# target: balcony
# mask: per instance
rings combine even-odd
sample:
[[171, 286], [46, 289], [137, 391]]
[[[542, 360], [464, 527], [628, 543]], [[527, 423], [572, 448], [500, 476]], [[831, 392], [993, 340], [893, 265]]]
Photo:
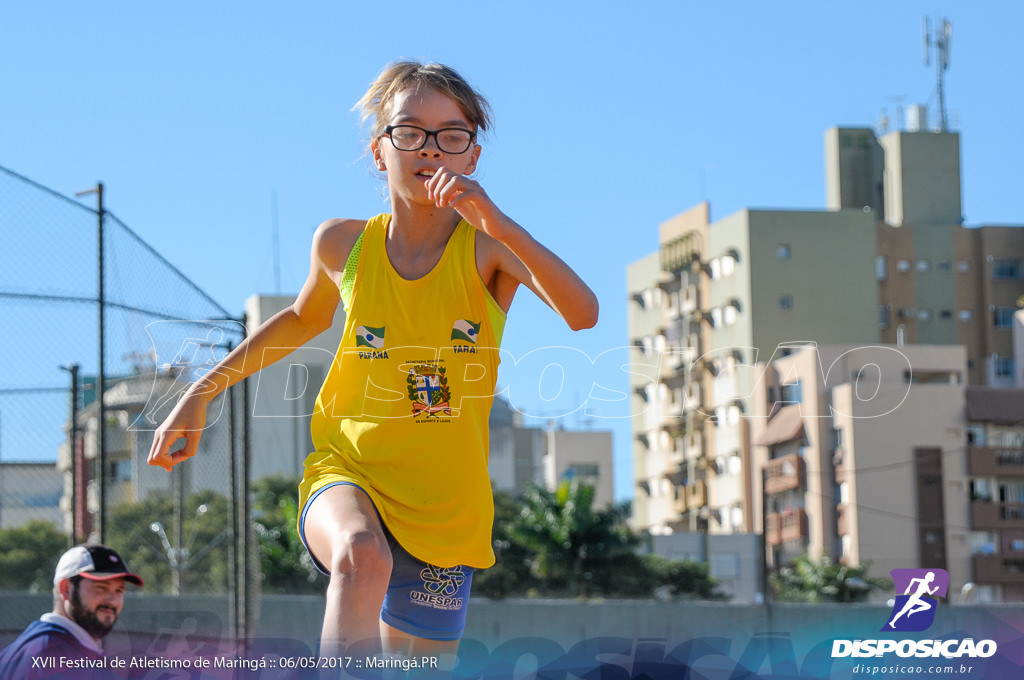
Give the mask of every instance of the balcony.
[[703, 441], [701, 435], [696, 432], [689, 432], [682, 438], [682, 444], [684, 451], [684, 457], [688, 459], [695, 459], [700, 457], [704, 454], [703, 447]]
[[783, 542], [798, 539], [807, 538], [807, 519], [806, 512], [802, 509], [792, 510], [782, 513], [781, 532], [781, 538]]
[[847, 466], [844, 464], [845, 460], [845, 455], [842, 448], [836, 448], [833, 453], [833, 464], [836, 484], [841, 484], [847, 480], [848, 473]]
[[981, 584], [995, 584], [1024, 585], [1024, 553], [1018, 556], [1000, 555], [987, 555], [979, 554], [973, 556], [974, 582]]
[[806, 484], [806, 468], [805, 461], [798, 455], [794, 453], [767, 462], [765, 468], [766, 478], [764, 492], [768, 494], [775, 494], [802, 487]]
[[702, 481], [696, 481], [686, 486], [686, 500], [688, 509], [692, 509], [701, 507], [707, 505], [707, 491], [706, 482]]
[[766, 542], [770, 545], [776, 545], [783, 542], [807, 538], [807, 519], [806, 512], [802, 509], [788, 509], [783, 512], [769, 514], [766, 519]]
[[970, 446], [968, 450], [969, 475], [983, 477], [1024, 477], [1024, 448], [1010, 447], [984, 447]]
[[982, 530], [1006, 529], [1010, 528], [1024, 529], [1024, 504], [999, 503], [982, 501], [972, 501], [970, 505], [971, 529]]

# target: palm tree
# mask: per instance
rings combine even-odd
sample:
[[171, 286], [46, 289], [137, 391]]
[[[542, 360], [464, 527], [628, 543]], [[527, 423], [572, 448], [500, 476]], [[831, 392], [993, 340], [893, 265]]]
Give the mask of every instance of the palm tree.
[[512, 538], [533, 552], [531, 568], [533, 575], [554, 591], [567, 591], [586, 598], [589, 584], [595, 581], [595, 574], [610, 574], [626, 562], [635, 562], [637, 558], [633, 551], [639, 541], [625, 525], [625, 519], [628, 515], [628, 506], [610, 507], [602, 511], [593, 510], [594, 487], [575, 479], [565, 481], [553, 492], [534, 486], [529, 487], [523, 497], [523, 505], [509, 532]]
[[805, 555], [796, 558], [792, 563], [781, 568], [777, 574], [772, 576], [772, 585], [775, 599], [779, 601], [798, 602], [856, 602], [865, 601], [871, 588], [886, 589], [892, 587], [889, 579], [867, 577], [870, 562], [859, 566], [849, 566], [832, 562], [827, 556], [816, 562]]

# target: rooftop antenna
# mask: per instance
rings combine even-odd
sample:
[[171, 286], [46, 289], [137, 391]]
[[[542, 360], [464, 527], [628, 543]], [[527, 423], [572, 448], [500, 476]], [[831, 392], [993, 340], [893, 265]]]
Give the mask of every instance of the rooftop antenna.
[[952, 24], [946, 19], [941, 19], [941, 27], [937, 26], [933, 36], [928, 18], [925, 14], [923, 18], [923, 40], [924, 62], [926, 66], [930, 66], [931, 49], [934, 44], [936, 55], [937, 90], [939, 107], [939, 130], [943, 132], [948, 131], [948, 121], [946, 111], [944, 93], [944, 73], [949, 67], [952, 31]]

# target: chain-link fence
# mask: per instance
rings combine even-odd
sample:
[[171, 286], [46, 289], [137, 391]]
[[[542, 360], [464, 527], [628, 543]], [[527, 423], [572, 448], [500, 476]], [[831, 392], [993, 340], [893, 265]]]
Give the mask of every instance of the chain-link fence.
[[[147, 582], [147, 591], [229, 593], [232, 634], [243, 635], [252, 616], [245, 593], [254, 591], [256, 569], [248, 488], [246, 389], [230, 390], [212, 403], [199, 455], [170, 473], [146, 464], [154, 430], [192, 379], [244, 338], [244, 326], [102, 206], [102, 185], [82, 200], [99, 200], [99, 209], [92, 209], [0, 166], [0, 311], [6, 323], [0, 342], [0, 528], [0, 569], [4, 589], [46, 589], [59, 553], [69, 544], [89, 540], [110, 543]], [[15, 577], [22, 554], [33, 554], [38, 574]]]

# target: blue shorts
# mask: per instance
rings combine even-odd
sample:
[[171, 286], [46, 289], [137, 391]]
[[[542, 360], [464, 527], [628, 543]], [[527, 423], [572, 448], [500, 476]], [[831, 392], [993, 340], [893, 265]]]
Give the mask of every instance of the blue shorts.
[[[402, 632], [426, 639], [441, 641], [452, 641], [460, 639], [464, 630], [474, 568], [460, 565], [448, 568], [434, 566], [413, 557], [396, 540], [381, 520], [382, 527], [392, 554], [393, 566], [380, 617], [388, 625]], [[310, 551], [304, 532], [305, 516], [315, 499], [326, 489], [342, 484], [359, 487], [349, 482], [335, 482], [318, 489], [309, 499], [303, 508], [299, 525], [301, 539], [318, 570], [325, 574], [331, 575]]]

